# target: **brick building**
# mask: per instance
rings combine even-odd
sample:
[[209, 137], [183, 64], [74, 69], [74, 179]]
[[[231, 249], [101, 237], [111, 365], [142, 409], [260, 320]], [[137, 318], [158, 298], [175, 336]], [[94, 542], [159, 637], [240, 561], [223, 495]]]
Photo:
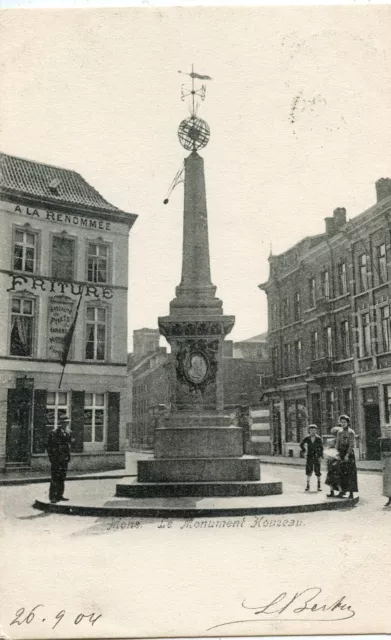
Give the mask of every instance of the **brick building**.
[[[128, 438], [130, 447], [152, 447], [154, 430], [161, 412], [170, 405], [169, 388], [169, 363], [170, 355], [165, 347], [158, 347], [159, 332], [155, 336], [155, 342], [153, 341], [154, 329], [141, 329], [134, 332], [134, 352], [128, 356], [128, 377], [132, 399], [132, 415], [128, 430]], [[265, 336], [263, 335], [238, 343], [225, 340], [223, 361], [224, 371], [223, 382], [224, 388], [225, 410], [231, 411], [244, 402], [251, 405], [258, 405], [261, 395], [260, 384], [263, 375], [267, 374], [269, 363], [264, 348]], [[263, 431], [262, 438], [269, 437], [269, 431]], [[247, 350], [244, 345], [248, 342], [250, 346]], [[151, 348], [146, 352], [146, 343]], [[256, 359], [254, 354], [263, 355]]]
[[[0, 286], [1, 293], [0, 334], [0, 469], [42, 469], [49, 465], [45, 447], [47, 434], [64, 414], [69, 416], [74, 439], [71, 469], [101, 469], [124, 466], [125, 428], [128, 411], [126, 347], [127, 343], [128, 246], [130, 230], [137, 216], [120, 210], [108, 202], [76, 172], [0, 153], [0, 227], [1, 231]], [[60, 388], [61, 364], [65, 337], [70, 327], [78, 307], [79, 311], [65, 373]]]
[[391, 340], [390, 317], [391, 269], [391, 179], [380, 179], [376, 184], [377, 203], [348, 222], [344, 208], [337, 208], [332, 216], [325, 218], [325, 233], [304, 239], [279, 256], [269, 256], [270, 272], [268, 281], [260, 286], [268, 298], [269, 345], [272, 373], [264, 381], [264, 390], [270, 401], [274, 440], [274, 452], [298, 456], [299, 444], [310, 422], [316, 423], [323, 434], [329, 433], [341, 412], [351, 415], [361, 455], [364, 459], [376, 459], [380, 457], [379, 438], [387, 432], [391, 423]]

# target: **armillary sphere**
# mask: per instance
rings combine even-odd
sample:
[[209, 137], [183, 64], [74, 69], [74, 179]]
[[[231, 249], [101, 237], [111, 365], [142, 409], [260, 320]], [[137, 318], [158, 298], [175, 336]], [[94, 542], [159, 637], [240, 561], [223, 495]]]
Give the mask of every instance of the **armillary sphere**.
[[210, 129], [207, 122], [195, 116], [191, 116], [180, 123], [178, 133], [179, 140], [182, 146], [187, 150], [195, 150], [200, 149], [206, 146], [210, 137]]

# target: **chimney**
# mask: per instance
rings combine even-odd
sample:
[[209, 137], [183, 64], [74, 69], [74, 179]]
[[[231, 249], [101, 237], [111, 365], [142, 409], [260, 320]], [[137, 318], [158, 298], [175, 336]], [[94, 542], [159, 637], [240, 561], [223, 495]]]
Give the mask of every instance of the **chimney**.
[[335, 230], [339, 230], [340, 228], [346, 224], [346, 209], [344, 208], [339, 207], [335, 209], [333, 213]]
[[335, 232], [335, 221], [333, 217], [326, 217], [325, 220], [326, 229], [326, 233], [328, 236], [332, 236]]
[[377, 202], [379, 202], [385, 198], [391, 196], [391, 179], [389, 178], [380, 178], [376, 183]]

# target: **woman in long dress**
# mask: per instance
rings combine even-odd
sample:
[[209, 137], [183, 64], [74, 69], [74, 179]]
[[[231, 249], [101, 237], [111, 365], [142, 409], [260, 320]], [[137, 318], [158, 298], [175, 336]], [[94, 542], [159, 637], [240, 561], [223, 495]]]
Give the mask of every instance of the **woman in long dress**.
[[327, 463], [327, 474], [325, 482], [330, 488], [330, 492], [326, 496], [330, 498], [335, 497], [335, 492], [339, 493], [341, 489], [340, 482], [340, 462], [338, 453], [336, 449], [336, 436], [340, 427], [334, 427], [331, 431], [331, 433], [335, 438], [328, 440], [328, 446], [325, 450], [324, 453]]
[[341, 490], [338, 497], [345, 497], [345, 493], [349, 491], [349, 498], [353, 498], [354, 492], [358, 492], [357, 472], [354, 449], [355, 445], [355, 433], [350, 426], [350, 418], [346, 415], [342, 415], [339, 420], [341, 428], [337, 433], [336, 442], [336, 447], [340, 461], [340, 484]]

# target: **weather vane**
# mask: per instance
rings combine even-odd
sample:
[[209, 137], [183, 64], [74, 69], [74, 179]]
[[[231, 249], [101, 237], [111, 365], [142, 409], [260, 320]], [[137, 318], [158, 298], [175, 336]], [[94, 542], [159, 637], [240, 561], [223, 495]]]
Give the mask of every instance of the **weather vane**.
[[202, 80], [212, 80], [210, 76], [198, 74], [194, 70], [194, 64], [190, 73], [180, 72], [191, 77], [192, 83], [191, 90], [186, 89], [182, 84], [181, 93], [181, 97], [183, 101], [187, 97], [191, 96], [191, 102], [190, 117], [182, 121], [179, 126], [178, 135], [180, 143], [185, 149], [193, 151], [205, 147], [209, 140], [210, 134], [210, 130], [208, 124], [203, 120], [197, 117], [197, 113], [199, 105], [197, 98], [204, 100], [206, 92], [206, 85], [202, 85], [200, 89], [195, 89], [195, 79]]
[[[195, 89], [195, 80], [212, 80], [211, 76], [198, 74], [194, 70], [194, 65], [192, 65], [192, 70], [190, 73], [179, 71], [178, 73], [190, 76], [192, 82], [191, 89], [187, 89], [183, 84], [181, 88], [181, 98], [184, 102], [185, 98], [191, 97], [190, 111], [191, 115], [180, 123], [178, 131], [178, 135], [180, 143], [186, 150], [194, 152], [206, 146], [210, 137], [210, 128], [206, 121], [198, 117], [197, 113], [199, 105], [199, 100], [204, 101], [206, 93], [206, 85], [203, 84], [199, 89]], [[169, 197], [176, 186], [180, 183], [184, 181], [184, 164], [183, 162], [168, 190], [167, 196], [164, 200], [164, 204], [169, 203]]]
[[181, 98], [183, 102], [188, 96], [192, 96], [192, 102], [191, 115], [195, 117], [197, 110], [198, 106], [196, 103], [195, 98], [196, 96], [200, 97], [202, 101], [205, 99], [206, 91], [206, 85], [202, 85], [200, 89], [196, 90], [194, 82], [195, 79], [204, 80], [213, 80], [210, 76], [206, 75], [202, 75], [194, 72], [194, 65], [192, 65], [192, 70], [190, 73], [179, 71], [178, 73], [190, 76], [192, 80], [192, 86], [191, 90], [185, 88], [185, 85], [182, 85], [181, 90]]

